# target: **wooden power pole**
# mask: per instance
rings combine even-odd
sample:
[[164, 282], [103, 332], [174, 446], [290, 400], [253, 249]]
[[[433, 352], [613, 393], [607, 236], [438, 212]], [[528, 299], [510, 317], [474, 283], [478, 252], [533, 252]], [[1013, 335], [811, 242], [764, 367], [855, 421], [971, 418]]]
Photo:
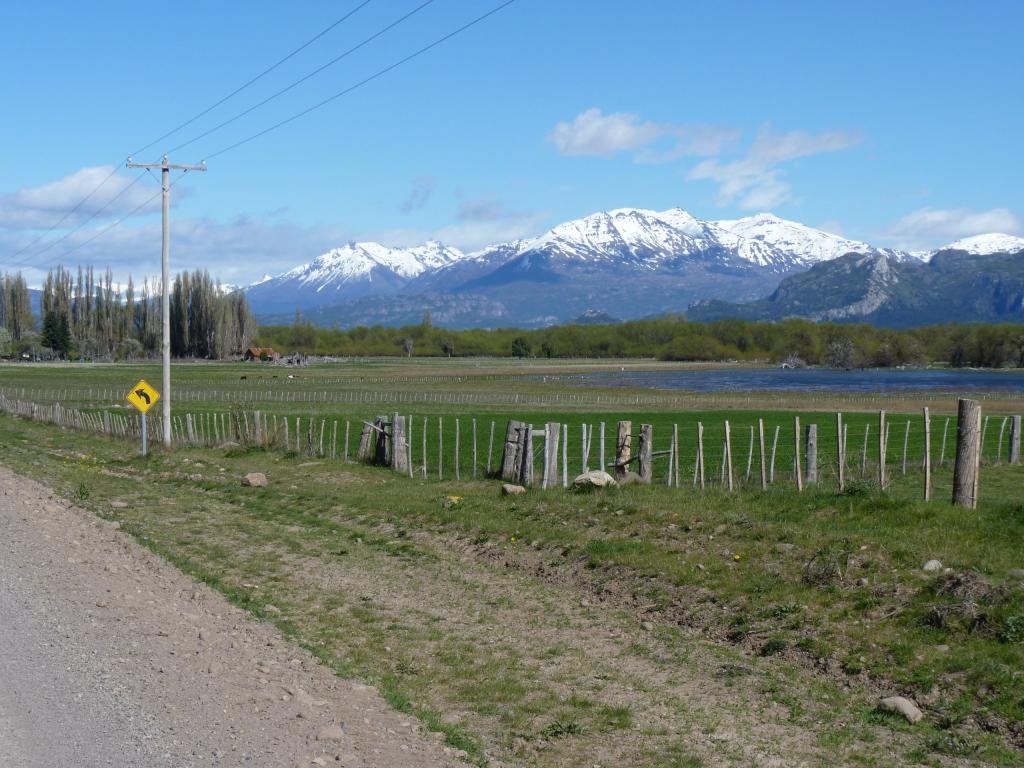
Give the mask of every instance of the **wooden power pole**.
[[195, 171], [206, 171], [205, 162], [197, 166], [171, 165], [166, 154], [159, 163], [134, 163], [130, 157], [125, 165], [129, 168], [137, 168], [146, 169], [161, 168], [162, 202], [162, 389], [161, 395], [162, 403], [162, 422], [163, 444], [167, 447], [171, 446], [172, 431], [171, 425], [170, 359], [171, 355], [170, 336], [170, 277], [169, 258], [170, 240], [169, 219], [170, 197], [170, 170]]

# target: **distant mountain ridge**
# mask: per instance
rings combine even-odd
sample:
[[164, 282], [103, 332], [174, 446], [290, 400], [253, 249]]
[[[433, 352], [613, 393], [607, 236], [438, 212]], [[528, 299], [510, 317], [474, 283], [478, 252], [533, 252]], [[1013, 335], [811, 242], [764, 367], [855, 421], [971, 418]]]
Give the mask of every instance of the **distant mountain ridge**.
[[1009, 246], [1018, 249], [1011, 252], [987, 252], [983, 243], [957, 243], [958, 248], [946, 248], [936, 252], [928, 262], [900, 262], [884, 254], [849, 254], [814, 266], [806, 272], [788, 277], [767, 298], [747, 303], [732, 303], [719, 300], [707, 300], [691, 307], [687, 314], [691, 320], [704, 321], [728, 318], [775, 321], [796, 317], [819, 321], [862, 322], [897, 328], [951, 322], [1024, 322], [1024, 240], [1001, 237], [988, 241], [995, 247]]
[[[245, 289], [253, 309], [262, 322], [278, 322], [297, 311], [321, 325], [400, 324], [427, 309], [440, 309], [454, 327], [545, 326], [596, 313], [626, 319], [683, 311], [692, 304], [709, 300], [752, 301], [771, 293], [782, 280], [850, 253], [882, 257], [894, 264], [916, 263], [929, 255], [879, 248], [765, 213], [734, 220], [704, 221], [679, 208], [659, 212], [632, 207], [593, 214], [557, 225], [537, 237], [503, 243], [467, 253], [433, 240], [412, 248], [392, 248], [373, 242], [349, 243], [275, 277], [267, 277]], [[964, 246], [978, 250], [1005, 245], [1004, 236], [989, 235]]]

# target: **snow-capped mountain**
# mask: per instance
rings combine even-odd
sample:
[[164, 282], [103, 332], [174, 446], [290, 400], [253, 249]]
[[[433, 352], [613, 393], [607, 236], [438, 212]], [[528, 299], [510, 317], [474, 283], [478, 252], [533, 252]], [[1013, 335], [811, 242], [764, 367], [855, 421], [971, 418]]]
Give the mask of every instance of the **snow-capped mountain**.
[[763, 266], [782, 266], [787, 260], [787, 254], [769, 244], [738, 236], [723, 229], [713, 222], [701, 221], [680, 208], [659, 212], [642, 209], [624, 208], [595, 214], [558, 225], [540, 236], [520, 243], [520, 252], [539, 251], [562, 259], [596, 263], [631, 263], [647, 270], [654, 270], [675, 260], [717, 252]]
[[955, 250], [963, 251], [973, 255], [989, 255], [997, 253], [1014, 253], [1024, 249], [1024, 238], [1006, 234], [991, 233], [960, 239], [941, 248], [937, 251]]
[[373, 242], [350, 243], [322, 254], [309, 263], [303, 264], [274, 278], [265, 278], [246, 289], [249, 301], [261, 311], [284, 311], [332, 304], [369, 295], [384, 295], [400, 291], [410, 280], [442, 268], [464, 258], [463, 252], [432, 240], [420, 246], [409, 248], [392, 248]]
[[834, 259], [847, 253], [875, 254], [881, 253], [899, 260], [915, 258], [914, 254], [891, 249], [881, 249], [860, 241], [851, 240], [800, 223], [782, 219], [770, 213], [760, 213], [756, 215], [735, 220], [723, 220], [715, 222], [719, 227], [747, 240], [768, 244], [790, 256], [798, 263], [809, 267], [813, 264]]
[[[467, 254], [434, 240], [413, 248], [393, 248], [371, 242], [349, 243], [271, 279], [265, 278], [245, 290], [258, 315], [280, 318], [297, 310], [317, 309], [322, 322], [331, 314], [323, 309], [348, 304], [353, 312], [334, 312], [337, 322], [363, 322], [371, 299], [388, 295], [389, 301], [373, 308], [375, 322], [393, 309], [395, 319], [416, 316], [416, 306], [442, 307], [463, 325], [503, 323], [532, 326], [568, 321], [592, 311], [626, 319], [682, 311], [699, 300], [749, 301], [768, 295], [785, 278], [851, 253], [905, 263], [927, 261], [931, 255], [876, 247], [765, 213], [735, 220], [705, 221], [677, 207], [664, 211], [624, 208], [594, 214], [557, 225], [536, 237], [503, 243]], [[972, 254], [1002, 252], [1024, 248], [1024, 239], [1001, 235], [985, 235], [948, 245]], [[472, 317], [486, 306], [486, 316]]]

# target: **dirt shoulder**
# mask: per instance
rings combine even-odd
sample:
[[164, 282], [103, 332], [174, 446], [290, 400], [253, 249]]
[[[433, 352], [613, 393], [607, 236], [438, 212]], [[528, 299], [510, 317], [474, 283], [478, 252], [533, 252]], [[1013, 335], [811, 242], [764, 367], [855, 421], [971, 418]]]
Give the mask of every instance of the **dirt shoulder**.
[[27, 767], [59, 765], [96, 766], [335, 766], [406, 768], [462, 765], [451, 749], [430, 738], [419, 723], [390, 709], [373, 688], [337, 677], [269, 625], [255, 621], [216, 592], [198, 583], [135, 543], [112, 524], [66, 503], [41, 485], [0, 467], [0, 698], [0, 764]]

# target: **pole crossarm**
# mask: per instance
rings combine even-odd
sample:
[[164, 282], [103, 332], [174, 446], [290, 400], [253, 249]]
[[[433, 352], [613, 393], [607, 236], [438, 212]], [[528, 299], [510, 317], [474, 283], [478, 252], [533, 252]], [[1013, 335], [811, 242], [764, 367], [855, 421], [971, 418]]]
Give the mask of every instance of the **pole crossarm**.
[[135, 163], [132, 158], [128, 158], [126, 164], [126, 168], [153, 169], [179, 170], [188, 171], [206, 171], [207, 167], [203, 161], [198, 165], [190, 165], [170, 164], [166, 157], [160, 162], [154, 163]]

